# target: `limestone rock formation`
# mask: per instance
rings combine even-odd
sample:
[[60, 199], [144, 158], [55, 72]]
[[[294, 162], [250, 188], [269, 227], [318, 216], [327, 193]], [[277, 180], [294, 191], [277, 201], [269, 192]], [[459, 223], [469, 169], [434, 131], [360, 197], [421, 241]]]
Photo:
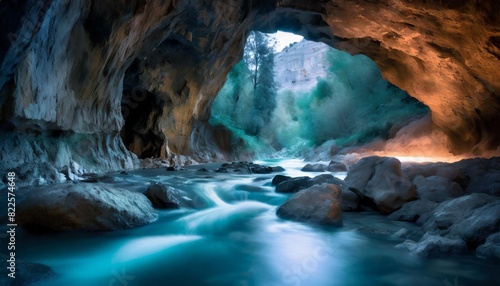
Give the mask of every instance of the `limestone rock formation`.
[[278, 53], [275, 58], [275, 80], [277, 84], [277, 89], [280, 90], [307, 91], [311, 90], [316, 86], [318, 78], [326, 78], [328, 65], [324, 64], [326, 53], [328, 49], [328, 46], [322, 43], [311, 42], [307, 41], [302, 41], [289, 48], [285, 48], [282, 52]]
[[74, 230], [103, 231], [125, 229], [144, 225], [155, 221], [158, 217], [147, 198], [142, 194], [133, 192], [123, 189], [116, 189], [104, 184], [80, 183], [76, 184], [63, 184], [39, 187], [30, 190], [24, 199], [19, 203], [16, 218], [19, 224], [28, 228], [47, 230]]
[[[127, 147], [140, 156], [158, 156], [173, 160], [180, 154], [196, 157], [199, 161], [220, 160], [227, 155], [227, 133], [207, 125], [211, 104], [231, 67], [241, 59], [246, 37], [252, 28], [269, 33], [280, 29], [295, 32], [310, 40], [323, 42], [354, 54], [364, 54], [376, 61], [387, 79], [431, 108], [433, 122], [448, 134], [454, 152], [473, 151], [477, 153], [497, 148], [500, 138], [497, 128], [500, 114], [500, 35], [498, 28], [500, 21], [500, 2], [493, 0], [478, 1], [398, 0], [365, 1], [359, 0], [291, 1], [230, 0], [226, 1], [135, 1], [95, 0], [51, 1], [46, 0], [14, 1], [0, 1], [0, 127], [2, 131], [2, 156], [8, 152], [24, 156], [2, 157], [2, 169], [32, 169], [30, 159], [20, 163], [15, 158], [32, 156], [46, 162], [56, 170], [43, 179], [55, 182], [61, 171], [60, 163], [68, 168], [74, 161], [85, 169], [98, 165], [101, 172], [122, 168], [122, 163], [115, 165], [98, 163], [117, 160], [134, 166], [134, 155], [124, 149], [121, 140], [113, 137], [121, 132]], [[86, 147], [95, 151], [86, 159], [76, 158], [75, 151], [70, 151], [72, 160], [59, 161], [48, 153], [66, 147], [47, 143], [56, 138], [70, 138], [74, 147], [89, 137], [95, 138]], [[17, 144], [5, 139], [17, 137]]]

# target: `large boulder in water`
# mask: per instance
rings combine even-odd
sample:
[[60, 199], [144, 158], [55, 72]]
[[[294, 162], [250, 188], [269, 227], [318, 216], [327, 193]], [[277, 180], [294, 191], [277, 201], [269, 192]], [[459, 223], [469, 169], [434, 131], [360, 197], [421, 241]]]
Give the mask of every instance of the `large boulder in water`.
[[167, 209], [178, 208], [180, 207], [182, 199], [177, 189], [163, 185], [164, 184], [155, 183], [157, 184], [151, 184], [147, 189], [145, 193], [146, 196], [151, 202], [155, 208]]
[[374, 156], [361, 159], [358, 163], [351, 167], [345, 180], [346, 186], [352, 191], [359, 195], [366, 204], [373, 207], [382, 213], [391, 213], [402, 207], [406, 203], [415, 200], [417, 197], [416, 191], [409, 178], [401, 172], [401, 162], [395, 158], [383, 158]]
[[287, 176], [283, 175], [276, 175], [272, 180], [272, 181], [271, 185], [275, 186], [282, 182], [286, 181], [292, 178], [292, 177]]
[[104, 184], [80, 183], [76, 184], [65, 184], [40, 187], [29, 189], [27, 196], [18, 204], [17, 220], [20, 225], [30, 228], [53, 230], [77, 230], [104, 231], [126, 229], [148, 224], [156, 220], [158, 216], [148, 199], [142, 193], [136, 193], [123, 189], [114, 188]]
[[278, 208], [277, 213], [278, 217], [285, 219], [331, 225], [342, 226], [341, 207], [342, 200], [341, 189], [339, 186], [331, 184], [320, 184], [301, 191], [292, 196], [288, 201]]

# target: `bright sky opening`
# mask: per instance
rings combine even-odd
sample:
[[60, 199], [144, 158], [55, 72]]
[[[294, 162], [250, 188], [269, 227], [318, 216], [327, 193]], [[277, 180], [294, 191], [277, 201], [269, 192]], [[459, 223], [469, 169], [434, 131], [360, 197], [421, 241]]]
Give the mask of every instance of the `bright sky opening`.
[[276, 52], [280, 52], [286, 47], [290, 44], [295, 42], [299, 42], [303, 40], [303, 37], [295, 34], [286, 32], [278, 31], [278, 32], [273, 34], [269, 34], [269, 36], [273, 37], [275, 39], [276, 43]]

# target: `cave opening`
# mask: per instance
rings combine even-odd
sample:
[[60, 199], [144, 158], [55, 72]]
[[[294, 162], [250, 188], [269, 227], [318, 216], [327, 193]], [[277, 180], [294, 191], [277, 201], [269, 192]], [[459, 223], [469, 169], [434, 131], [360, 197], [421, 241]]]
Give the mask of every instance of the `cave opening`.
[[[224, 0], [202, 1], [100, 1], [0, 0], [0, 190], [5, 193], [1, 209], [0, 239], [10, 236], [8, 252], [0, 250], [0, 258], [9, 264], [0, 284], [69, 285], [174, 285], [423, 285], [499, 285], [500, 156], [498, 124], [500, 120], [500, 2], [496, 0], [384, 0], [306, 1]], [[279, 31], [292, 32], [302, 36], [282, 44]], [[442, 160], [449, 150], [471, 153]]]
[[279, 156], [292, 157], [302, 157], [316, 149], [321, 148], [331, 150], [330, 157], [344, 149], [350, 149], [375, 142], [379, 142], [370, 146], [380, 151], [387, 140], [394, 139], [399, 131], [412, 122], [428, 116], [430, 109], [400, 89], [384, 80], [376, 64], [366, 56], [360, 55], [353, 56], [320, 42], [309, 41], [298, 35], [281, 31], [271, 34], [254, 31], [249, 35], [242, 60], [233, 67], [227, 76], [227, 80], [215, 99], [211, 109], [209, 125], [228, 130], [232, 156], [236, 158], [251, 156], [262, 158]]

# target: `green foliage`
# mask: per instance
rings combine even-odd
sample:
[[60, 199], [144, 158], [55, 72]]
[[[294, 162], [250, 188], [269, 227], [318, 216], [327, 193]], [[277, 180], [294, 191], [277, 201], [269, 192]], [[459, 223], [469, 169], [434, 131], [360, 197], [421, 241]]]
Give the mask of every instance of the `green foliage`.
[[319, 146], [333, 138], [338, 146], [352, 145], [369, 142], [375, 138], [383, 138], [387, 139], [390, 128], [428, 111], [426, 107], [414, 101], [407, 105], [409, 96], [383, 79], [375, 63], [364, 56], [357, 56], [353, 57], [343, 52], [331, 49], [325, 54], [325, 60], [329, 65], [327, 76], [323, 79], [318, 80], [316, 87], [310, 92], [295, 93], [291, 91], [280, 92], [277, 98], [277, 107], [271, 120], [270, 128], [277, 131], [273, 140], [279, 143], [280, 147], [291, 148], [309, 146]]
[[251, 152], [265, 156], [286, 147], [289, 151], [282, 154], [297, 154], [304, 148], [326, 144], [335, 144], [340, 147], [369, 142], [375, 138], [387, 138], [390, 128], [428, 111], [426, 107], [415, 101], [409, 100], [409, 96], [383, 79], [375, 63], [364, 56], [351, 56], [346, 53], [331, 49], [323, 56], [328, 68], [326, 77], [318, 80], [315, 88], [308, 92], [296, 92], [289, 90], [276, 91], [274, 79], [274, 56], [271, 42], [262, 33], [252, 33], [249, 38], [243, 61], [234, 66], [228, 75], [226, 83], [213, 103], [211, 117], [209, 123], [213, 125], [222, 125], [232, 132], [235, 151], [240, 153]]
[[221, 125], [230, 130], [234, 138], [235, 142], [244, 142], [247, 146], [243, 146], [242, 151], [246, 148], [254, 151], [258, 149], [262, 152], [272, 149], [268, 143], [259, 137], [264, 125], [268, 123], [276, 106], [275, 98], [276, 96], [276, 89], [274, 79], [274, 48], [269, 37], [267, 35], [257, 32], [252, 32], [249, 37], [245, 48], [244, 59], [234, 66], [228, 75], [226, 82], [213, 103], [211, 117], [209, 121], [211, 125]]

